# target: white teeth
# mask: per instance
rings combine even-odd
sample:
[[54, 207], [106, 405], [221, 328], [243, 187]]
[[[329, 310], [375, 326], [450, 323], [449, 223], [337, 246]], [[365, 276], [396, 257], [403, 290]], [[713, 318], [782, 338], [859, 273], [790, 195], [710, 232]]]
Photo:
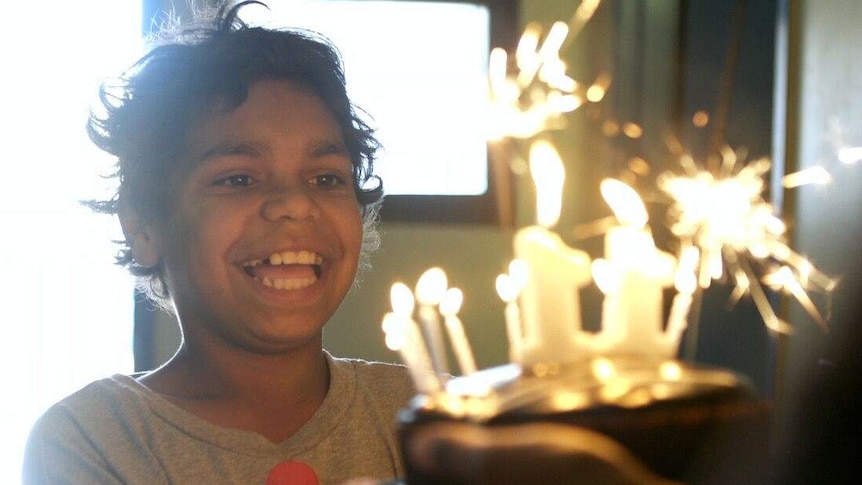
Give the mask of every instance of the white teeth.
[[268, 258], [271, 265], [294, 264], [305, 264], [309, 265], [314, 264], [320, 264], [323, 262], [323, 258], [315, 253], [310, 251], [287, 251], [279, 253], [274, 253]]
[[[288, 251], [273, 253], [268, 259], [269, 264], [274, 265], [301, 264], [304, 265], [321, 265], [323, 262], [323, 257], [311, 251], [304, 250], [302, 251]], [[282, 290], [296, 290], [308, 287], [314, 284], [318, 279], [317, 274], [303, 278], [291, 278], [287, 279], [266, 277], [256, 277], [257, 281], [267, 287]], [[252, 268], [261, 265], [266, 260], [251, 260], [244, 263], [242, 267]]]
[[267, 277], [258, 280], [265, 286], [281, 290], [295, 290], [305, 288], [314, 284], [318, 279], [314, 276], [306, 278], [290, 279], [271, 279]]
[[[286, 252], [274, 253], [267, 259], [271, 265], [295, 264], [318, 265], [323, 264], [323, 257], [311, 251], [284, 251]], [[244, 262], [242, 267], [256, 267], [263, 263], [263, 260], [258, 259]]]

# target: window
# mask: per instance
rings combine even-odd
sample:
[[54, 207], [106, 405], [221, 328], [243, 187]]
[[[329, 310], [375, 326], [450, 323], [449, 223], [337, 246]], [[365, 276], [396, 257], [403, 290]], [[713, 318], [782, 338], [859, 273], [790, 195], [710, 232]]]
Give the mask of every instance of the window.
[[[116, 249], [111, 240], [117, 237], [115, 222], [81, 207], [78, 200], [102, 196], [100, 173], [109, 173], [112, 162], [89, 142], [84, 129], [89, 101], [95, 97], [100, 76], [122, 69], [139, 45], [140, 5], [112, 0], [94, 0], [86, 2], [51, 2], [51, 15], [44, 15], [43, 6], [21, 1], [7, 5], [4, 14], [10, 19], [30, 19], [23, 22], [10, 22], [0, 32], [5, 68], [1, 98], [4, 121], [4, 187], [0, 194], [0, 274], [0, 305], [3, 309], [3, 345], [0, 360], [6, 394], [0, 420], [3, 436], [0, 446], [0, 484], [19, 483], [24, 444], [33, 422], [50, 405], [89, 382], [114, 373], [132, 371], [132, 278], [112, 262]], [[43, 32], [51, 32], [51, 41], [21, 42]]]
[[465, 2], [318, 0], [288, 0], [270, 3], [269, 9], [249, 7], [242, 17], [250, 23], [270, 26], [307, 28], [324, 34], [340, 49], [345, 62], [349, 93], [356, 104], [369, 113], [383, 146], [377, 172], [383, 179], [387, 198], [383, 210], [383, 220], [489, 222], [498, 219], [492, 190], [495, 180], [490, 177], [484, 120], [488, 53], [498, 40], [490, 28], [505, 18], [511, 21], [514, 2], [473, 3]]

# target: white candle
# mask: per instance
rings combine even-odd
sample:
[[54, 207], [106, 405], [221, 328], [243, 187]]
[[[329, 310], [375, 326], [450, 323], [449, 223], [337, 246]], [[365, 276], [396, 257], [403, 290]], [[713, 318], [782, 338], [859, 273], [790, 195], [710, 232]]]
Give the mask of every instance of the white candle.
[[668, 341], [672, 342], [677, 346], [684, 331], [687, 326], [687, 319], [692, 301], [692, 295], [687, 293], [679, 293], [674, 296], [668, 320], [668, 324], [666, 332]]
[[618, 275], [618, 286], [612, 290], [617, 305], [608, 319], [603, 318], [603, 328], [613, 332], [628, 333], [630, 341], [641, 338], [652, 339], [663, 332], [663, 288], [657, 277], [657, 252], [650, 234], [645, 229], [623, 226], [610, 229], [606, 235], [605, 256]]
[[622, 225], [608, 230], [605, 239], [605, 255], [611, 283], [601, 289], [606, 293], [602, 317], [602, 332], [615, 353], [666, 354], [667, 344], [663, 329], [663, 287], [671, 285], [673, 277], [674, 258], [670, 255], [657, 250], [651, 235], [646, 228], [647, 216], [646, 210], [636, 192], [626, 184], [612, 179], [605, 179], [601, 185], [602, 195], [611, 207]]
[[442, 385], [437, 377], [431, 369], [430, 362], [421, 340], [417, 340], [417, 336], [421, 338], [416, 325], [411, 319], [407, 319], [394, 313], [387, 313], [384, 317], [382, 326], [385, 334], [385, 344], [391, 350], [399, 352], [402, 361], [407, 367], [416, 388], [419, 393], [430, 395], [442, 389]]
[[429, 394], [438, 391], [443, 387], [438, 375], [433, 370], [430, 356], [418, 325], [412, 317], [415, 306], [415, 302], [412, 291], [401, 282], [393, 284], [390, 290], [390, 299], [393, 311], [384, 317], [382, 327], [386, 336], [386, 344], [391, 350], [398, 351], [403, 361], [407, 367], [419, 392]]
[[416, 299], [419, 304], [418, 315], [423, 327], [430, 351], [433, 367], [438, 374], [449, 374], [447, 355], [437, 307], [445, 294], [448, 282], [445, 273], [442, 269], [434, 267], [428, 270], [418, 279], [415, 292]]
[[579, 358], [576, 337], [581, 328], [581, 314], [579, 289], [590, 281], [589, 257], [585, 252], [568, 247], [559, 236], [541, 227], [531, 226], [518, 231], [515, 236], [514, 247], [516, 256], [527, 263], [529, 270], [527, 283], [521, 294], [521, 312], [524, 334], [524, 343], [522, 351], [522, 365], [527, 366], [541, 362], [564, 362]]
[[523, 335], [520, 312], [517, 302], [519, 292], [517, 289], [512, 277], [508, 274], [499, 274], [495, 282], [495, 286], [498, 294], [505, 304], [504, 314], [509, 347], [509, 358], [511, 362], [520, 362], [522, 357]]
[[474, 356], [468, 340], [466, 336], [463, 324], [457, 315], [463, 301], [463, 294], [459, 288], [449, 288], [439, 306], [440, 312], [444, 317], [444, 321], [455, 356], [460, 368], [462, 375], [468, 375], [473, 373], [477, 370]]

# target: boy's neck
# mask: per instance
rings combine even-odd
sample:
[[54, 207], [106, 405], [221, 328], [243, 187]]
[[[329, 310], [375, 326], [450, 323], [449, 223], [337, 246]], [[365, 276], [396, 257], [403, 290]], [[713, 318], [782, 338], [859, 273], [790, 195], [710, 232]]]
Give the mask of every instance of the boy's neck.
[[268, 389], [279, 388], [282, 396], [287, 390], [291, 394], [298, 394], [311, 388], [318, 387], [321, 382], [328, 383], [328, 369], [325, 356], [319, 340], [286, 352], [269, 354], [259, 353], [238, 348], [220, 349], [216, 352], [209, 352], [203, 348], [194, 348], [184, 343], [168, 365], [172, 365], [192, 379], [202, 379], [200, 389], [209, 389], [204, 393], [224, 397], [252, 393], [256, 395], [266, 394]]
[[264, 396], [271, 393], [282, 396], [303, 394], [316, 388], [325, 390], [328, 386], [328, 367], [319, 338], [298, 348], [279, 353], [258, 353], [235, 347], [212, 349], [202, 345], [194, 345], [184, 342], [178, 351], [165, 365], [142, 380], [146, 385], [175, 382], [183, 385], [176, 390], [184, 397], [207, 399], [223, 399], [240, 398], [244, 395]]
[[259, 354], [236, 348], [213, 351], [184, 344], [173, 358], [158, 370], [141, 378], [140, 382], [180, 407], [214, 424], [258, 432], [273, 441], [280, 441], [288, 437], [311, 417], [324, 400], [329, 386], [328, 364], [319, 339], [300, 348], [278, 354]]

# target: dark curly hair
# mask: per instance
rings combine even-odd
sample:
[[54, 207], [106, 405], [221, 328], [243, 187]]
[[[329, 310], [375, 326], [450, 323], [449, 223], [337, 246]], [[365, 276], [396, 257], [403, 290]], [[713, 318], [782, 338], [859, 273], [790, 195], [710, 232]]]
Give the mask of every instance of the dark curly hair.
[[[167, 178], [176, 168], [191, 127], [202, 119], [222, 110], [228, 112], [240, 106], [246, 100], [251, 84], [264, 80], [288, 80], [304, 87], [319, 96], [333, 113], [340, 127], [352, 164], [353, 183], [356, 196], [363, 209], [365, 236], [360, 270], [367, 266], [367, 253], [377, 247], [375, 224], [382, 195], [382, 181], [372, 173], [379, 144], [372, 129], [358, 115], [346, 92], [344, 72], [339, 52], [328, 40], [313, 32], [294, 29], [277, 30], [250, 26], [238, 18], [239, 9], [250, 4], [266, 5], [258, 1], [227, 2], [213, 14], [201, 11], [194, 22], [183, 25], [165, 25], [152, 37], [157, 45], [117, 79], [103, 83], [99, 91], [100, 111], [91, 111], [87, 126], [89, 137], [98, 147], [116, 157], [116, 171], [112, 174], [120, 183], [113, 198], [84, 202], [98, 212], [115, 214], [128, 209], [146, 220], [164, 218], [170, 211], [172, 198]], [[117, 242], [122, 246], [115, 260], [138, 277], [139, 287], [157, 303], [167, 308], [169, 294], [161, 266], [145, 267], [135, 263], [128, 238]]]

